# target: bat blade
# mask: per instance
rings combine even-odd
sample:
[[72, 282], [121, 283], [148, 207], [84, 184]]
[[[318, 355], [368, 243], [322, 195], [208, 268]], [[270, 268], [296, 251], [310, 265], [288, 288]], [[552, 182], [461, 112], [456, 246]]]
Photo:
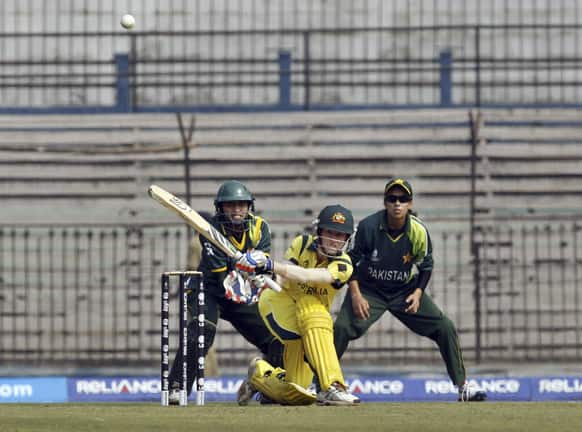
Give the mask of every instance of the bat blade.
[[166, 190], [156, 185], [151, 185], [148, 190], [148, 194], [154, 199], [167, 208], [173, 211], [182, 218], [192, 227], [209, 241], [230, 257], [237, 258], [243, 255], [217, 230], [197, 212], [186, 203]]
[[[228, 256], [237, 259], [241, 257], [242, 253], [226, 238], [198, 213], [186, 203], [174, 195], [162, 188], [156, 185], [151, 185], [148, 190], [149, 196], [167, 208], [171, 210], [183, 219], [202, 236], [204, 237]], [[267, 277], [266, 281], [270, 288], [279, 292], [283, 289], [274, 281]]]

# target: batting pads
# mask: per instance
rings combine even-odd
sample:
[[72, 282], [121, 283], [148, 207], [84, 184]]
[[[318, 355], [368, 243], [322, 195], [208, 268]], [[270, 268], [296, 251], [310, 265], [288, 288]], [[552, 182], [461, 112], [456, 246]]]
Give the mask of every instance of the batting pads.
[[310, 364], [315, 370], [320, 381], [321, 388], [326, 389], [334, 382], [345, 384], [333, 342], [333, 324], [331, 316], [329, 312], [319, 299], [312, 296], [303, 296], [297, 299], [296, 307], [297, 321], [302, 338], [304, 349], [308, 360]]
[[280, 368], [274, 368], [267, 362], [263, 360], [257, 360], [254, 373], [250, 381], [252, 386], [273, 401], [285, 405], [310, 405], [316, 402], [316, 396], [304, 388], [294, 383], [288, 382], [284, 380], [285, 371]]

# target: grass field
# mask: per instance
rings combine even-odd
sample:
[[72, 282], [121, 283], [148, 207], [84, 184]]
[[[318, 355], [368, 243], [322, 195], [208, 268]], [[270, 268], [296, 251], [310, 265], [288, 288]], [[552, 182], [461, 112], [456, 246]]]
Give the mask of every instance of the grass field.
[[299, 407], [257, 406], [239, 407], [233, 404], [217, 403], [204, 406], [174, 407], [163, 408], [156, 404], [13, 404], [0, 405], [0, 431], [148, 431], [207, 431], [266, 432], [291, 431], [295, 432], [312, 431], [408, 431], [451, 431], [510, 431], [528, 432], [547, 431], [582, 431], [582, 403], [555, 402], [549, 403], [498, 403], [486, 402], [469, 404], [451, 403], [367, 403], [357, 407]]

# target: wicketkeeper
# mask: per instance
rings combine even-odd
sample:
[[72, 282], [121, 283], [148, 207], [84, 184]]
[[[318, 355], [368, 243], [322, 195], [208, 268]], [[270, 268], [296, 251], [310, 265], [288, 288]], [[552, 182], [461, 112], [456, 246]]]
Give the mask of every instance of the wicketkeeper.
[[[236, 262], [201, 236], [202, 253], [201, 262], [198, 270], [202, 272], [206, 295], [205, 318], [205, 355], [213, 344], [219, 318], [226, 320], [249, 342], [258, 348], [269, 362], [277, 367], [282, 365], [283, 346], [270, 332], [259, 315], [256, 299], [260, 290], [264, 289], [266, 285], [262, 275], [247, 275], [243, 282], [250, 286], [248, 292], [240, 289], [233, 291], [229, 282], [232, 278]], [[264, 219], [253, 214], [254, 208], [254, 197], [244, 184], [235, 180], [228, 180], [219, 187], [214, 203], [216, 213], [209, 222], [217, 229], [241, 252], [252, 250], [262, 251], [267, 257], [271, 248], [271, 238], [269, 226]], [[192, 319], [188, 329], [190, 339], [188, 345], [188, 375], [187, 392], [191, 394], [196, 370], [195, 353], [197, 342], [193, 340], [197, 323]], [[178, 350], [170, 374], [170, 404], [176, 404], [180, 401], [178, 389], [181, 375], [182, 354]], [[192, 294], [189, 298], [189, 305], [194, 304], [196, 300]]]

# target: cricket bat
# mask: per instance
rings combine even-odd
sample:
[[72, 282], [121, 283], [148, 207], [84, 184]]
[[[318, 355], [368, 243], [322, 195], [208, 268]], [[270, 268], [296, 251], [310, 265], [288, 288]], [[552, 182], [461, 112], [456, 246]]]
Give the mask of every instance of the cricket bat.
[[[186, 203], [166, 190], [156, 185], [151, 185], [148, 190], [149, 196], [167, 208], [173, 211], [184, 220], [201, 235], [204, 237], [228, 256], [238, 260], [243, 254], [226, 238], [197, 212]], [[269, 277], [264, 278], [271, 289], [279, 292], [283, 289]]]

